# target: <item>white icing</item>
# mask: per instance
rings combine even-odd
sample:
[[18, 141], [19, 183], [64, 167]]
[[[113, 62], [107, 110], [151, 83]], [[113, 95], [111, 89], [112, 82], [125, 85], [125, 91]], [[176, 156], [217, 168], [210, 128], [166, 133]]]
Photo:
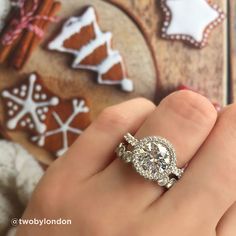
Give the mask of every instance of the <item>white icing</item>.
[[[48, 47], [51, 50], [56, 50], [72, 54], [75, 56], [75, 59], [72, 66], [73, 68], [84, 69], [95, 71], [98, 73], [98, 82], [101, 84], [106, 84], [113, 85], [118, 84], [122, 85], [122, 89], [129, 92], [133, 90], [133, 82], [125, 76], [125, 68], [122, 57], [118, 51], [114, 51], [111, 46], [112, 34], [109, 32], [103, 33], [97, 23], [95, 10], [93, 7], [89, 7], [84, 14], [80, 17], [71, 17], [64, 25], [61, 34], [50, 43]], [[89, 43], [83, 46], [80, 50], [70, 49], [63, 46], [65, 40], [68, 39], [75, 34], [80, 32], [82, 28], [83, 28], [92, 24], [95, 32], [95, 39], [91, 39]], [[82, 65], [81, 63], [86, 57], [94, 52], [94, 50], [105, 44], [106, 44], [108, 57], [98, 65]], [[117, 64], [120, 64], [122, 68], [123, 76], [122, 80], [115, 80], [111, 78], [108, 80], [103, 80], [102, 77], [105, 74], [112, 68]], [[123, 80], [130, 80], [128, 87], [125, 85], [128, 83], [124, 83]]]
[[23, 97], [27, 94], [26, 93], [25, 91], [21, 91], [20, 94], [21, 97]]
[[34, 99], [38, 100], [40, 98], [40, 94], [35, 94], [34, 97]]
[[34, 124], [29, 124], [31, 123], [31, 119], [30, 118], [26, 118], [25, 120], [29, 125], [30, 128], [35, 127], [37, 132], [42, 133], [46, 130], [46, 125], [41, 122], [37, 113], [37, 110], [42, 107], [54, 106], [58, 105], [59, 101], [59, 98], [55, 97], [53, 97], [47, 101], [39, 102], [41, 101], [38, 102], [33, 99], [34, 95], [33, 93], [35, 85], [37, 84], [37, 78], [35, 74], [31, 74], [29, 78], [28, 89], [26, 98], [23, 98], [16, 96], [14, 92], [17, 90], [19, 94], [19, 89], [14, 89], [13, 92], [14, 94], [11, 94], [9, 91], [5, 90], [2, 93], [2, 97], [5, 98], [9, 99], [16, 105], [20, 107], [20, 108], [16, 115], [7, 122], [7, 128], [11, 129], [15, 129], [16, 128], [18, 123], [22, 121], [22, 120], [26, 115], [30, 115]]
[[17, 111], [19, 107], [16, 105], [14, 105], [13, 108], [13, 110]]
[[26, 91], [27, 90], [27, 86], [26, 85], [22, 85], [21, 88], [22, 91]]
[[206, 0], [166, 0], [165, 4], [167, 5], [171, 12], [172, 18], [166, 32], [167, 35], [180, 34], [188, 35], [192, 37], [195, 41], [199, 43], [203, 40], [204, 36], [204, 31], [208, 25], [216, 20], [221, 15], [218, 11], [208, 4]]
[[9, 116], [13, 116], [14, 115], [14, 111], [12, 110], [11, 110], [8, 112]]
[[42, 90], [42, 86], [41, 85], [37, 85], [35, 88], [36, 91], [41, 91]]
[[26, 122], [25, 121], [21, 121], [21, 123], [20, 123], [22, 127], [25, 127], [26, 126]]
[[42, 94], [41, 97], [41, 99], [46, 100], [47, 99], [47, 95], [46, 94]]
[[30, 118], [26, 118], [26, 120], [24, 120], [28, 123], [31, 123], [31, 119]]
[[44, 107], [43, 110], [45, 113], [48, 112], [48, 107]]
[[11, 7], [10, 0], [0, 0], [0, 33], [3, 28], [4, 27], [6, 18], [10, 11]]
[[13, 102], [10, 101], [7, 103], [8, 107], [12, 107], [13, 106]]
[[70, 126], [75, 117], [81, 113], [85, 113], [89, 112], [89, 108], [85, 105], [85, 101], [83, 100], [80, 101], [76, 99], [75, 98], [72, 102], [73, 106], [73, 110], [72, 114], [68, 117], [66, 121], [63, 121], [60, 117], [57, 112], [54, 111], [52, 114], [56, 122], [59, 126], [59, 128], [52, 130], [46, 131], [42, 134], [41, 135], [32, 137], [32, 141], [37, 142], [37, 144], [41, 147], [45, 146], [45, 142], [47, 137], [56, 135], [60, 133], [62, 133], [62, 138], [63, 144], [62, 148], [58, 150], [56, 154], [57, 156], [61, 156], [67, 151], [69, 147], [68, 138], [68, 132], [70, 132], [78, 135], [82, 133], [82, 129], [75, 128]]
[[13, 91], [14, 94], [18, 94], [19, 93], [19, 89], [17, 88], [16, 87]]
[[123, 79], [121, 85], [123, 89], [123, 90], [130, 91], [130, 92], [133, 91], [133, 84], [131, 80], [127, 79]]
[[44, 114], [43, 113], [40, 117], [40, 119], [43, 120], [41, 121], [46, 120], [46, 115]]
[[41, 109], [38, 109], [37, 112], [40, 116], [43, 112]]

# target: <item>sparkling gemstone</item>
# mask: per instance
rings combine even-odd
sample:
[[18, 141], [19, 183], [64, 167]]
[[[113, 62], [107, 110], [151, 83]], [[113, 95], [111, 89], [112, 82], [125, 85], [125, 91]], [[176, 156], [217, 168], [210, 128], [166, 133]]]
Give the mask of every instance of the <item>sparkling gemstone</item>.
[[159, 186], [160, 185], [161, 186], [165, 186], [168, 182], [169, 181], [168, 177], [165, 177], [163, 178], [158, 181]]
[[133, 163], [138, 173], [139, 173], [146, 178], [153, 180], [159, 180], [161, 185], [165, 185], [168, 181], [169, 180], [168, 175], [170, 169], [172, 165], [173, 155], [170, 150], [170, 147], [164, 143], [160, 143], [160, 141], [159, 140], [151, 139], [144, 139], [140, 141], [140, 143], [136, 146], [135, 151], [135, 153]]

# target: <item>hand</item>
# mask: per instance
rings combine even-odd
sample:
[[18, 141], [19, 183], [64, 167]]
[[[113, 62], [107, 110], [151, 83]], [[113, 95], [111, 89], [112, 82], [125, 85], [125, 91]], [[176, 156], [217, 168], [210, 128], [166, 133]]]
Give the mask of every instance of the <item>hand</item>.
[[[179, 91], [165, 98], [157, 108], [150, 102], [144, 99], [136, 99], [105, 109], [89, 128], [81, 135], [65, 156], [60, 158], [52, 164], [35, 191], [24, 215], [25, 219], [38, 218], [56, 219], [58, 218], [71, 219], [72, 225], [63, 226], [57, 225], [45, 225], [40, 227], [31, 225], [20, 225], [17, 236], [51, 236], [55, 235], [60, 236], [147, 236], [232, 236], [236, 235], [236, 207], [233, 205], [236, 199], [236, 105], [229, 106], [218, 116], [214, 108], [207, 99], [195, 93], [188, 91]], [[166, 138], [172, 143], [176, 150], [178, 167], [182, 167], [189, 163], [183, 177], [168, 191], [153, 182], [146, 180], [137, 174], [131, 167], [115, 156], [114, 151], [126, 132], [134, 133], [137, 138], [148, 136], [161, 136]]]

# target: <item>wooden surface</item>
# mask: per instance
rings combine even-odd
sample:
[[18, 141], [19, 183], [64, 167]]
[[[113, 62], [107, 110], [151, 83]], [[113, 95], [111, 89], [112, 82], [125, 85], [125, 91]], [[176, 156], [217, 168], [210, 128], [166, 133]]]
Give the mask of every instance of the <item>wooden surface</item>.
[[[62, 22], [51, 25], [48, 31], [42, 47], [38, 47], [34, 52], [26, 66], [20, 71], [16, 71], [8, 68], [4, 65], [0, 67], [0, 90], [15, 83], [22, 74], [28, 74], [35, 71], [42, 75], [47, 86], [53, 88], [53, 92], [65, 98], [75, 97], [73, 96], [86, 97], [91, 103], [91, 108], [92, 118], [96, 117], [101, 110], [107, 107], [138, 96], [143, 96], [153, 101], [156, 91], [156, 86], [158, 77], [156, 72], [152, 55], [147, 43], [143, 35], [132, 20], [121, 10], [112, 4], [99, 0], [87, 0], [85, 5], [84, 0], [60, 0], [62, 4], [62, 8], [59, 15]], [[69, 54], [52, 51], [47, 50], [47, 42], [60, 31], [63, 21], [71, 16], [79, 15], [80, 10], [89, 4], [94, 6], [97, 12], [99, 24], [104, 32], [111, 31], [113, 34], [113, 49], [119, 51], [124, 58], [129, 77], [134, 81], [135, 89], [134, 93], [126, 93], [121, 90], [119, 86], [98, 85], [96, 81], [97, 79], [97, 74], [90, 71], [72, 69], [73, 56]]]
[[[163, 16], [160, 7], [160, 0], [115, 0], [130, 9], [143, 23], [148, 33], [155, 50], [156, 57], [157, 57], [161, 80], [163, 85], [163, 89], [168, 91], [173, 89], [180, 84], [184, 84], [188, 86], [192, 87], [208, 97], [212, 100], [218, 102], [222, 105], [226, 104], [227, 100], [228, 92], [227, 86], [228, 82], [227, 67], [227, 20], [220, 26], [214, 29], [210, 37], [209, 44], [206, 48], [200, 50], [192, 48], [183, 44], [182, 42], [172, 42], [164, 40], [160, 38], [160, 32]], [[227, 1], [223, 0], [214, 0], [226, 13], [227, 11]]]
[[[121, 9], [108, 2], [97, 0], [87, 0], [85, 5], [84, 0], [61, 0], [62, 4], [62, 9], [60, 13], [61, 22], [56, 24], [52, 24], [47, 33], [43, 46], [36, 49], [26, 66], [21, 71], [17, 71], [4, 65], [0, 65], [0, 91], [13, 85], [19, 81], [26, 78], [32, 72], [37, 71], [43, 78], [45, 86], [52, 89], [55, 94], [64, 99], [69, 99], [73, 97], [84, 97], [88, 100], [91, 113], [92, 120], [106, 107], [137, 97], [144, 97], [154, 101], [159, 77], [155, 65], [156, 64], [151, 50], [144, 35], [137, 26], [135, 22]], [[98, 85], [96, 81], [98, 75], [90, 71], [79, 70], [71, 69], [71, 65], [74, 59], [68, 54], [45, 50], [46, 45], [50, 38], [57, 34], [60, 29], [64, 19], [74, 16], [79, 15], [80, 10], [88, 4], [93, 5], [97, 11], [99, 23], [101, 28], [104, 32], [111, 31], [113, 34], [113, 49], [120, 51], [124, 58], [129, 77], [134, 81], [135, 87], [135, 91], [131, 93], [124, 92], [117, 86]], [[28, 140], [27, 135], [21, 132], [12, 132], [6, 131], [13, 141], [17, 141], [44, 163], [49, 163], [52, 157], [43, 150], [31, 144]], [[0, 105], [0, 121], [4, 124], [4, 110], [1, 102]]]
[[[236, 81], [234, 68], [236, 68], [235, 61], [231, 61], [231, 71], [229, 71], [228, 60], [229, 56], [228, 52], [229, 40], [227, 31], [228, 27], [227, 21], [212, 31], [208, 47], [200, 50], [192, 48], [180, 42], [172, 42], [160, 38], [160, 33], [163, 17], [160, 7], [160, 0], [87, 0], [86, 4], [96, 3], [95, 6], [99, 11], [99, 17], [103, 30], [108, 30], [113, 32], [114, 36], [114, 48], [120, 50], [125, 59], [130, 74], [138, 85], [138, 92], [132, 95], [127, 95], [117, 89], [111, 89], [105, 86], [98, 86], [91, 77], [95, 76], [84, 72], [80, 72], [69, 69], [68, 65], [72, 62], [70, 56], [46, 51], [39, 47], [34, 53], [30, 63], [25, 67], [21, 74], [35, 71], [44, 71], [46, 85], [54, 88], [55, 93], [62, 94], [64, 98], [80, 95], [81, 96], [88, 96], [92, 102], [93, 112], [92, 116], [95, 117], [100, 110], [106, 106], [138, 96], [143, 96], [153, 100], [153, 95], [155, 91], [155, 84], [154, 79], [159, 78], [155, 72], [154, 61], [144, 36], [139, 30], [131, 19], [122, 10], [104, 2], [116, 2], [123, 6], [137, 18], [144, 27], [153, 47], [159, 69], [162, 88], [158, 90], [158, 97], [162, 97], [166, 93], [175, 89], [178, 85], [183, 84], [189, 86], [210, 98], [212, 101], [217, 102], [223, 105], [227, 103], [230, 89], [228, 87], [229, 81], [234, 81], [236, 86]], [[19, 79], [19, 75], [14, 71], [1, 67], [0, 90], [13, 84]], [[65, 3], [62, 12], [64, 18], [77, 13], [78, 9], [85, 5], [85, 0], [76, 0], [78, 4], [74, 9], [75, 0], [64, 0], [60, 0]], [[227, 7], [227, 1], [223, 0], [213, 0], [233, 19], [232, 3], [235, 10], [235, 2], [231, 0], [231, 14], [229, 14]], [[13, 140], [18, 141], [33, 152], [34, 147], [26, 143], [26, 138], [20, 134], [12, 134]], [[232, 34], [235, 28], [231, 25], [231, 50], [235, 45], [235, 38]], [[48, 35], [53, 35], [57, 27], [54, 26], [49, 29]], [[42, 153], [42, 158], [37, 158], [45, 161], [44, 154], [46, 153]], [[72, 10], [67, 9], [71, 2]], [[236, 58], [236, 53], [232, 54], [232, 58]], [[92, 79], [87, 80], [88, 75]], [[69, 92], [66, 95], [64, 91]], [[50, 67], [45, 65], [50, 64]], [[233, 92], [231, 94], [233, 98]]]

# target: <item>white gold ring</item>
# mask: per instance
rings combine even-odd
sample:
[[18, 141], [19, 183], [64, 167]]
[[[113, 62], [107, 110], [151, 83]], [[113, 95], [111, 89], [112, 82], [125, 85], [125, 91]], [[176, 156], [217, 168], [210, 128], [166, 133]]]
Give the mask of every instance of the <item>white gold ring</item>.
[[157, 136], [150, 137], [146, 137], [140, 140], [134, 138], [131, 134], [127, 133], [124, 138], [127, 144], [121, 142], [116, 151], [117, 155], [123, 160], [127, 163], [131, 163], [138, 174], [149, 180], [156, 181], [158, 185], [163, 186], [169, 189], [171, 187], [180, 179], [184, 171], [184, 169], [177, 168], [176, 161], [176, 154], [174, 149], [171, 143], [167, 140], [161, 137], [155, 137]]

